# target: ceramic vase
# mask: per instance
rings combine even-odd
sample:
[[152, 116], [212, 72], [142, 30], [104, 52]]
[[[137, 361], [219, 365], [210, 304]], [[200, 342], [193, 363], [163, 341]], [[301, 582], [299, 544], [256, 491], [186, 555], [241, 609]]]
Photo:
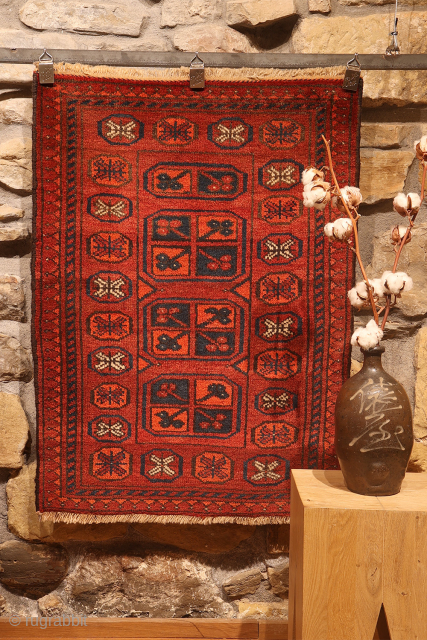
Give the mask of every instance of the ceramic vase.
[[335, 438], [336, 451], [347, 487], [350, 491], [360, 494], [374, 496], [385, 496], [399, 493], [409, 460], [413, 444], [412, 414], [408, 397], [402, 385], [383, 369], [381, 359], [385, 347], [378, 347], [363, 351], [364, 361], [362, 369], [346, 381], [341, 389], [336, 403], [335, 416], [336, 431]]

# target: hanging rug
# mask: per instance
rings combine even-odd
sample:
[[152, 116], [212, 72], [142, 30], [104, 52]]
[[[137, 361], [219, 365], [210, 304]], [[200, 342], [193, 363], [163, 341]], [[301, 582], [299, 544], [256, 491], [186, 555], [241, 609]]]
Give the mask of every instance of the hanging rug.
[[43, 520], [87, 523], [116, 521], [263, 524], [288, 522], [291, 468], [338, 468], [333, 448], [334, 403], [349, 370], [351, 314], [346, 295], [352, 280], [353, 256], [346, 245], [325, 240], [322, 227], [337, 213], [303, 209], [301, 175], [305, 166], [327, 164], [322, 134], [330, 141], [339, 185], [357, 184], [360, 95], [343, 91], [341, 70], [208, 70], [205, 90], [190, 90], [187, 70], [138, 70], [56, 65], [54, 86], [41, 86], [35, 73], [33, 303], [33, 331], [38, 419], [38, 510]]

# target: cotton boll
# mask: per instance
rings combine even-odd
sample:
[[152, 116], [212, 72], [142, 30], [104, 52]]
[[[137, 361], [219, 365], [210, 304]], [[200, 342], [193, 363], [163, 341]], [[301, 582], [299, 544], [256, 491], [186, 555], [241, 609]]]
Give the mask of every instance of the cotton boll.
[[393, 272], [389, 271], [384, 271], [381, 277], [381, 281], [383, 285], [385, 293], [389, 295], [391, 293], [389, 289], [388, 288], [388, 280], [389, 276], [393, 276], [394, 275]]
[[340, 218], [335, 220], [333, 224], [333, 234], [336, 239], [340, 240], [345, 241], [352, 235], [353, 231], [353, 226], [351, 220], [347, 218]]
[[351, 340], [351, 344], [354, 346], [358, 346], [365, 350], [371, 349], [379, 344], [379, 340], [376, 335], [372, 333], [366, 328], [358, 328], [353, 334]]
[[394, 208], [396, 212], [403, 216], [407, 216], [408, 214], [408, 200], [407, 196], [403, 193], [398, 193], [395, 197], [393, 201], [393, 208]]
[[310, 167], [310, 168], [305, 169], [302, 174], [302, 183], [303, 185], [307, 185], [313, 181], [313, 179], [316, 175], [316, 171], [314, 168]]
[[302, 181], [303, 185], [306, 185], [314, 181], [318, 181], [319, 180], [323, 181], [324, 177], [324, 173], [322, 171], [318, 170], [314, 167], [308, 167], [303, 171], [302, 176]]
[[398, 272], [394, 273], [389, 271], [387, 271], [382, 274], [381, 280], [383, 284], [385, 293], [390, 295], [391, 294], [398, 296], [404, 291], [410, 291], [413, 286], [413, 282], [409, 275], [404, 272]]
[[303, 193], [303, 205], [308, 208], [309, 208], [313, 207], [317, 197], [315, 191], [314, 193], [315, 182], [311, 182], [304, 186]]
[[405, 277], [406, 277], [404, 290], [407, 292], [411, 290], [413, 287], [413, 281], [411, 277], [406, 274], [405, 273]]
[[383, 331], [382, 330], [377, 324], [374, 319], [372, 319], [367, 323], [366, 327], [370, 332], [378, 338], [378, 342], [382, 339], [383, 335]]
[[[391, 229], [391, 236], [392, 244], [397, 245], [395, 244], [400, 244], [401, 241], [404, 237], [408, 229], [408, 227], [404, 225], [397, 225]], [[410, 230], [406, 239], [405, 244], [411, 240], [411, 233]]]
[[352, 289], [348, 291], [347, 295], [352, 306], [357, 309], [361, 309], [365, 304], [365, 301], [359, 297], [355, 288], [352, 288]]
[[329, 192], [325, 192], [324, 196], [320, 199], [320, 198], [315, 202], [314, 207], [315, 209], [323, 211], [331, 199], [331, 196]]
[[333, 223], [329, 222], [324, 227], [324, 232], [325, 236], [330, 238], [333, 237], [333, 231], [334, 227]]
[[303, 194], [303, 206], [307, 208], [311, 208], [313, 207], [316, 200], [316, 196], [310, 191], [304, 191]]
[[[349, 208], [355, 208], [359, 206], [363, 198], [361, 193], [358, 188], [349, 186], [344, 186], [340, 191], [342, 197], [346, 203]], [[339, 197], [335, 196], [333, 200], [333, 206], [337, 208], [341, 212], [345, 214], [346, 210], [342, 201]]]
[[419, 195], [415, 193], [410, 193], [407, 195], [399, 192], [393, 201], [393, 207], [400, 215], [405, 216], [414, 215], [412, 214], [417, 213], [421, 205], [421, 199]]
[[[359, 281], [354, 287], [359, 297], [366, 301], [367, 300], [369, 299], [369, 295], [367, 286], [365, 282], [366, 281]], [[369, 280], [369, 283], [372, 287], [372, 282], [373, 281]]]
[[317, 209], [323, 210], [329, 202], [331, 197], [329, 190], [330, 184], [326, 182], [320, 182], [314, 183], [312, 182], [305, 186], [303, 192], [303, 205], [309, 208], [314, 207]]
[[354, 346], [358, 346], [365, 350], [372, 348], [378, 345], [383, 336], [383, 332], [378, 326], [373, 319], [368, 322], [366, 327], [357, 329], [353, 334], [351, 340], [351, 344]]
[[384, 296], [384, 288], [381, 278], [376, 278], [378, 279], [374, 279], [370, 280], [370, 283], [373, 288], [374, 296], [376, 296], [380, 298]]
[[349, 186], [345, 186], [341, 191], [342, 196], [351, 207], [357, 207], [361, 203], [363, 198], [359, 188]]
[[424, 155], [427, 154], [427, 136], [423, 136], [422, 138], [414, 143], [414, 148], [416, 153], [416, 157], [420, 160], [424, 161]]
[[350, 290], [349, 290], [347, 295], [350, 301], [351, 305], [357, 309], [361, 309], [363, 307], [368, 305], [369, 296], [366, 284], [364, 281], [360, 281]]
[[410, 208], [412, 212], [417, 212], [419, 209], [421, 205], [421, 199], [419, 195], [415, 193], [409, 193], [407, 198], [411, 200]]

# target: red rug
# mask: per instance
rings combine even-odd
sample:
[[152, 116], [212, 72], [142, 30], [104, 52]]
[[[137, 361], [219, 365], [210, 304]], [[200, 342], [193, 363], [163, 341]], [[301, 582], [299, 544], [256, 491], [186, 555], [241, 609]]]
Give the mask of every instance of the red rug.
[[343, 91], [341, 79], [240, 82], [208, 82], [205, 91], [191, 91], [187, 82], [139, 81], [58, 75], [52, 88], [35, 84], [35, 210], [33, 268], [33, 331], [38, 411], [38, 508], [43, 518], [73, 522], [132, 521], [278, 523], [288, 518], [290, 468], [337, 468], [333, 447], [333, 415], [336, 396], [348, 373], [351, 314], [345, 297], [352, 281], [352, 259], [347, 247], [326, 241], [322, 230], [332, 213], [302, 209], [301, 172], [305, 166], [327, 164], [321, 134], [330, 140], [339, 183], [357, 184], [359, 96]]

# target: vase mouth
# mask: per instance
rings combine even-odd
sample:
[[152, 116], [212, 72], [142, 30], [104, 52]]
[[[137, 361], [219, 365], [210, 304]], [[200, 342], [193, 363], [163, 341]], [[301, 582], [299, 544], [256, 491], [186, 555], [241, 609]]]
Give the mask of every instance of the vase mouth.
[[378, 345], [374, 347], [369, 349], [361, 349], [362, 353], [367, 356], [374, 355], [380, 355], [384, 353], [385, 351], [385, 347], [380, 345]]

